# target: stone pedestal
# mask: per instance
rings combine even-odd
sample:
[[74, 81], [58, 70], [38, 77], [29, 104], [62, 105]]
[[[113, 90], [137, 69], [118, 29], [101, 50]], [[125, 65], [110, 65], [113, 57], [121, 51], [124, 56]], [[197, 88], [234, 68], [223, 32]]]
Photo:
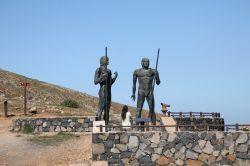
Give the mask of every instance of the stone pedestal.
[[[162, 124], [165, 125], [176, 125], [176, 121], [171, 117], [161, 117]], [[173, 132], [171, 133], [176, 132], [176, 127], [165, 127], [166, 131], [169, 132]], [[178, 130], [179, 132], [179, 129]]]

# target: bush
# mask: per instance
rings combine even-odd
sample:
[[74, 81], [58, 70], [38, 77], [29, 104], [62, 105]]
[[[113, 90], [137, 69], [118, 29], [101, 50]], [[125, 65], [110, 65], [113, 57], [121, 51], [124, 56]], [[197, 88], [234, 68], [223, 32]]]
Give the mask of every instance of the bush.
[[23, 129], [23, 133], [28, 134], [33, 132], [34, 131], [30, 124], [24, 124]]
[[76, 101], [69, 99], [67, 99], [65, 100], [64, 101], [62, 104], [64, 106], [72, 108], [79, 108], [79, 103]]

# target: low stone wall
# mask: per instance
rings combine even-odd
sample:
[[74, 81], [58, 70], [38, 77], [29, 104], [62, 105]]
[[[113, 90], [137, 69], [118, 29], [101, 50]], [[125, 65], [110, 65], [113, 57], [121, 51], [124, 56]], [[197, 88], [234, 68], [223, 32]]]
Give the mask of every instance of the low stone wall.
[[22, 131], [24, 128], [25, 124], [27, 124], [32, 128], [34, 132], [58, 132], [62, 131], [65, 132], [92, 132], [93, 124], [95, 117], [53, 117], [49, 118], [24, 118], [14, 119], [12, 122], [12, 127], [13, 131]]
[[130, 165], [134, 166], [139, 165], [151, 166], [158, 165], [170, 165], [174, 166], [178, 165], [197, 166], [208, 166], [225, 165], [246, 166], [250, 165], [250, 132], [245, 133], [237, 132], [232, 133], [226, 132], [217, 132], [213, 131], [211, 132], [181, 132], [177, 133], [157, 132], [148, 132], [135, 133], [131, 132], [109, 133], [99, 133], [93, 134], [92, 143], [92, 155], [93, 159], [98, 161], [103, 160], [108, 161], [110, 165]]

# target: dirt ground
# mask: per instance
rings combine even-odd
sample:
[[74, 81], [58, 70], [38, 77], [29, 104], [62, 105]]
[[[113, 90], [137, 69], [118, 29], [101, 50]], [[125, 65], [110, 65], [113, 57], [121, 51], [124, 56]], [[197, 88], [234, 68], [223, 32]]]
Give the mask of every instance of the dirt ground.
[[91, 148], [92, 138], [91, 134], [83, 134], [77, 137], [74, 137], [58, 145], [44, 145], [33, 143], [28, 139], [34, 136], [32, 135], [28, 135], [10, 132], [9, 127], [11, 124], [11, 119], [7, 119], [0, 116], [0, 165], [7, 166], [53, 166], [58, 165], [62, 166], [67, 165], [73, 165], [71, 166], [79, 165], [83, 166], [88, 165], [93, 165], [91, 162]]

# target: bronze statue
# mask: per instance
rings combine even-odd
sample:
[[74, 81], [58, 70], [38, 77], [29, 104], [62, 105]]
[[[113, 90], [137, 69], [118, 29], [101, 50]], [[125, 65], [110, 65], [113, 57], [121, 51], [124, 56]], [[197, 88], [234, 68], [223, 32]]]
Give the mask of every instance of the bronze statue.
[[160, 84], [160, 80], [158, 71], [155, 69], [149, 68], [149, 63], [150, 63], [148, 58], [143, 58], [141, 62], [142, 68], [138, 69], [135, 70], [133, 74], [133, 90], [131, 98], [135, 101], [136, 83], [138, 78], [139, 82], [139, 87], [137, 101], [137, 107], [136, 118], [141, 118], [141, 113], [145, 99], [147, 100], [149, 108], [149, 112], [148, 117], [152, 119], [151, 120], [154, 126], [156, 123], [156, 117], [154, 109], [155, 104], [154, 100], [154, 96], [153, 92], [154, 88], [154, 78], [158, 86]]
[[[107, 125], [109, 121], [109, 112], [111, 104], [111, 87], [112, 85], [115, 81], [118, 75], [117, 71], [113, 74], [115, 75], [112, 79], [112, 74], [111, 70], [107, 68], [107, 66], [109, 63], [109, 58], [106, 56], [102, 56], [100, 59], [100, 67], [96, 69], [95, 74], [94, 81], [95, 85], [100, 84], [99, 95], [99, 102], [98, 109], [96, 114], [97, 120], [101, 120], [102, 112], [104, 111], [103, 121], [104, 119]], [[107, 114], [106, 116], [106, 112], [107, 110]]]

